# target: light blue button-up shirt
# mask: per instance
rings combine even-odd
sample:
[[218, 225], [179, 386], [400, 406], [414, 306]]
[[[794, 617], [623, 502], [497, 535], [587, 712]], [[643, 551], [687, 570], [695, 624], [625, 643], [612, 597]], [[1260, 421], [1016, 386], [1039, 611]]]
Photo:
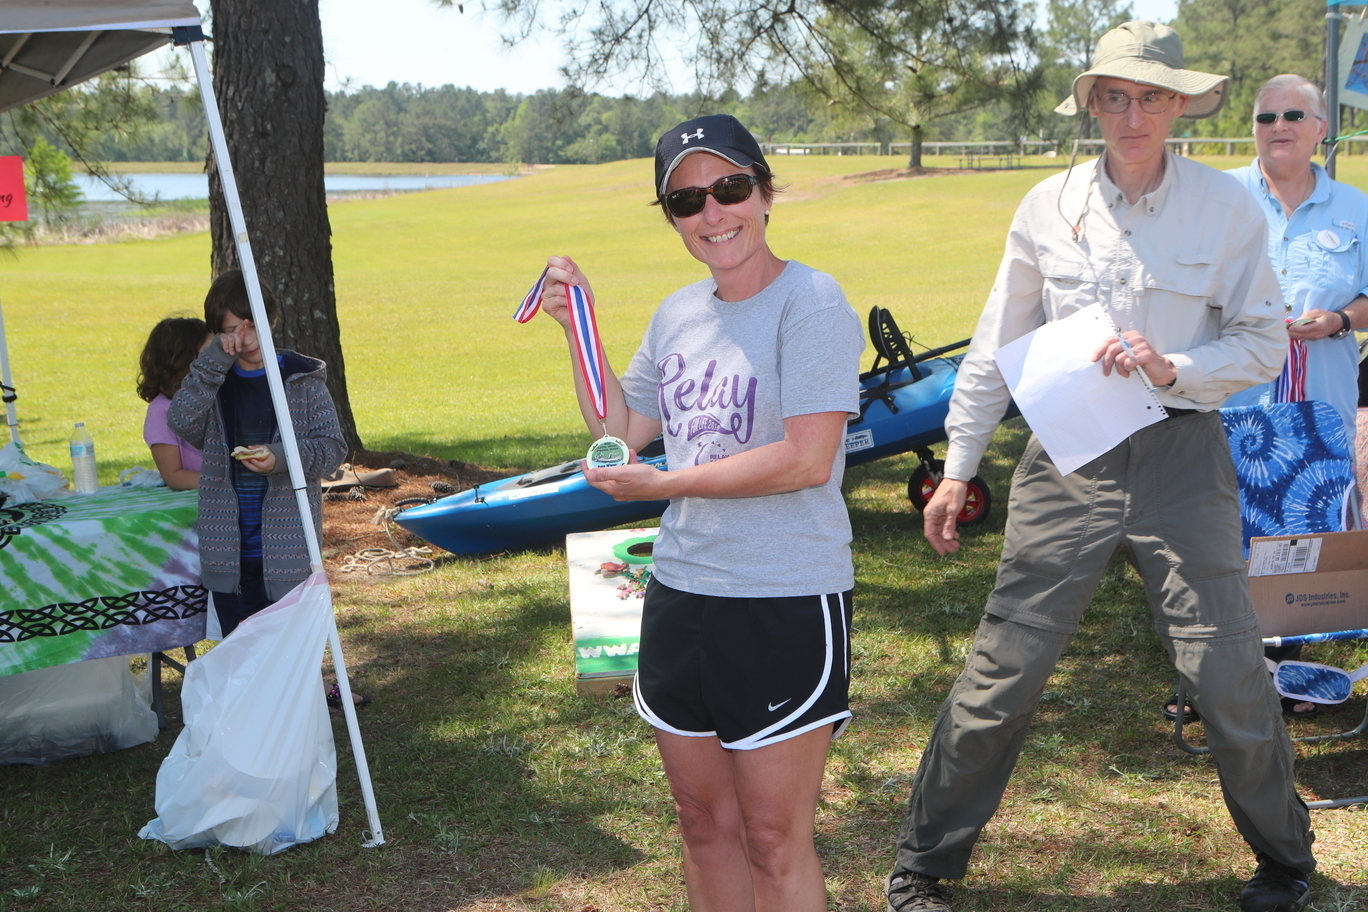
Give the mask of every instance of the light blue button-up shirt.
[[[1229, 170], [1260, 203], [1269, 225], [1269, 255], [1292, 320], [1313, 309], [1339, 311], [1368, 289], [1368, 195], [1352, 186], [1332, 180], [1319, 164], [1310, 164], [1317, 181], [1311, 195], [1287, 218], [1281, 204], [1271, 192], [1256, 160], [1250, 166]], [[1326, 338], [1307, 342], [1306, 398], [1328, 402], [1340, 414], [1351, 442], [1355, 435], [1358, 388], [1358, 347], [1354, 332], [1341, 339]], [[1269, 404], [1273, 383], [1258, 385], [1228, 398], [1226, 406]]]

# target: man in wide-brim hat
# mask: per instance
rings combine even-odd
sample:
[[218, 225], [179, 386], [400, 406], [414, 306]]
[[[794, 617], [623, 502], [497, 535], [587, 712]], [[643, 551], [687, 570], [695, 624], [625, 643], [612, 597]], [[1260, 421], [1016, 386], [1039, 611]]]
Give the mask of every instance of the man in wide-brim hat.
[[1229, 394], [1277, 376], [1286, 344], [1281, 294], [1267, 258], [1265, 224], [1256, 205], [1234, 178], [1167, 152], [1165, 142], [1176, 117], [1208, 117], [1222, 105], [1227, 78], [1184, 69], [1180, 36], [1167, 26], [1141, 21], [1123, 24], [1100, 39], [1093, 67], [1078, 77], [1061, 113], [1085, 110], [1099, 120], [1105, 154], [1042, 182], [1025, 197], [1014, 218], [1003, 259], [951, 399], [944, 478], [924, 513], [925, 537], [941, 555], [959, 548], [956, 524], [970, 480], [1011, 398], [992, 353], [1043, 324], [1098, 303], [1119, 331], [1102, 330], [1091, 355], [1101, 371], [1151, 386], [1166, 416], [1071, 473], [1063, 474], [1033, 436], [1015, 473], [998, 577], [964, 670], [938, 716], [915, 779], [887, 891], [889, 912], [950, 912], [942, 880], [962, 878], [981, 829], [995, 813], [1026, 737], [1035, 708], [1111, 557], [1124, 549], [1143, 579], [1159, 634], [1200, 711], [1234, 825], [1256, 853], [1259, 867], [1238, 898], [1243, 912], [1301, 909], [1314, 859], [1307, 811], [1293, 787], [1293, 753], [1262, 658], [1259, 630], [1246, 585], [1235, 474], [1217, 409]]

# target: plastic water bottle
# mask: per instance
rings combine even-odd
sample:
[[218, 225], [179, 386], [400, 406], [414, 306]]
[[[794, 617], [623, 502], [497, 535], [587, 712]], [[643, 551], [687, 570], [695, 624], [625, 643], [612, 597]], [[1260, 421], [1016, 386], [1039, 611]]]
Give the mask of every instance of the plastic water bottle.
[[94, 442], [91, 434], [85, 427], [84, 422], [77, 422], [70, 443], [70, 453], [73, 466], [73, 486], [76, 492], [82, 494], [95, 493], [99, 488]]

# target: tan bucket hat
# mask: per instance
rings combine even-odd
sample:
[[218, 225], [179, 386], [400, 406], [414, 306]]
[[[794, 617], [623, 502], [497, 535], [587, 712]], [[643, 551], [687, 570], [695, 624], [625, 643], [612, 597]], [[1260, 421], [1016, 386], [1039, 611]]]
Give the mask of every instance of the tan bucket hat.
[[1189, 101], [1184, 117], [1195, 119], [1208, 117], [1216, 113], [1225, 102], [1229, 77], [1183, 69], [1184, 57], [1181, 38], [1172, 27], [1146, 20], [1126, 22], [1106, 33], [1098, 42], [1093, 66], [1074, 80], [1072, 94], [1054, 109], [1058, 113], [1070, 115], [1087, 110], [1087, 99], [1097, 78], [1106, 76], [1159, 87], [1188, 96]]

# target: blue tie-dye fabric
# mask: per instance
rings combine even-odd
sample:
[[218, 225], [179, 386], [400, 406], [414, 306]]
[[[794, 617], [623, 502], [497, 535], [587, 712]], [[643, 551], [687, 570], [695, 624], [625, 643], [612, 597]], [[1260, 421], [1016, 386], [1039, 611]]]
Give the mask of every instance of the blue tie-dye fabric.
[[1334, 704], [1346, 701], [1352, 693], [1353, 681], [1349, 673], [1337, 668], [1309, 663], [1285, 662], [1278, 665], [1275, 675], [1275, 684], [1280, 694], [1294, 699], [1302, 699], [1317, 703]]
[[1343, 501], [1354, 478], [1352, 454], [1343, 424], [1335, 410], [1322, 401], [1225, 408], [1221, 412], [1238, 479], [1244, 542], [1247, 552], [1249, 539], [1258, 536], [1344, 531]]

